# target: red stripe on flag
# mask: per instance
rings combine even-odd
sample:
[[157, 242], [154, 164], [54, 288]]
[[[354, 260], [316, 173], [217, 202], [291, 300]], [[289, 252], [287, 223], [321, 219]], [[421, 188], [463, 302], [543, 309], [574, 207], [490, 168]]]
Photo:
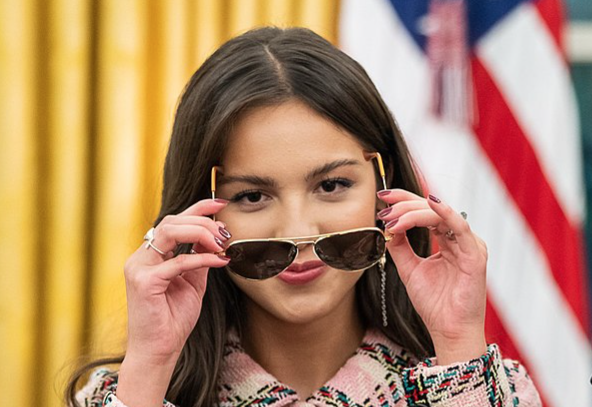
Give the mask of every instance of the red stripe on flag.
[[532, 379], [540, 395], [543, 406], [549, 407], [552, 405], [547, 402], [548, 398], [545, 397], [544, 393], [545, 387], [539, 384], [536, 375], [536, 370], [530, 367], [527, 359], [522, 356], [516, 347], [513, 340], [506, 329], [498, 315], [496, 310], [489, 297], [486, 304], [486, 318], [485, 323], [487, 343], [495, 343], [499, 346], [502, 357], [518, 360], [525, 367]]
[[556, 43], [558, 53], [564, 57], [565, 60], [564, 44], [563, 40], [564, 16], [563, 6], [561, 0], [536, 0], [534, 3], [541, 17], [546, 24], [550, 32]]
[[474, 127], [474, 131], [483, 149], [496, 169], [505, 186], [534, 234], [546, 257], [555, 280], [563, 294], [564, 299], [569, 305], [579, 321], [584, 332], [588, 335], [588, 311], [587, 282], [583, 259], [584, 253], [581, 232], [571, 224], [559, 204], [542, 170], [534, 151], [496, 85], [486, 69], [477, 58], [472, 58], [472, 67], [479, 121]]

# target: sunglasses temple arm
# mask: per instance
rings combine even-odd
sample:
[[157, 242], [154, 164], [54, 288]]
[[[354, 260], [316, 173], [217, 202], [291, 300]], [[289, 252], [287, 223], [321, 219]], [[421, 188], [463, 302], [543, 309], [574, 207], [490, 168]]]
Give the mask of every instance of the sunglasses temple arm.
[[374, 158], [375, 158], [377, 163], [380, 177], [382, 182], [383, 190], [387, 190], [386, 174], [382, 158], [380, 153], [378, 152], [374, 152], [369, 155], [369, 159]]
[[381, 175], [381, 177], [383, 185], [383, 189], [385, 190], [387, 189], [386, 180], [385, 176]]
[[383, 184], [383, 188], [387, 190], [386, 175], [386, 174], [382, 158], [380, 153], [376, 152], [374, 153], [373, 154], [374, 158], [376, 158], [378, 166], [380, 176]]
[[[214, 199], [216, 198], [216, 177], [219, 167], [215, 166], [213, 166], [211, 172], [211, 198]], [[216, 221], [216, 219], [215, 214], [211, 216], [213, 220]]]

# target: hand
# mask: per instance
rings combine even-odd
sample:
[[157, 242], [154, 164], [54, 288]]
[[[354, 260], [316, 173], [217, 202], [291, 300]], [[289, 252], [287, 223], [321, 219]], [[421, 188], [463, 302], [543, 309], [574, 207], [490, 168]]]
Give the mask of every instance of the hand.
[[[428, 329], [433, 340], [439, 364], [447, 364], [477, 357], [486, 352], [484, 329], [486, 298], [486, 273], [487, 251], [485, 243], [473, 233], [463, 217], [437, 198], [431, 196], [427, 199], [401, 189], [393, 189], [380, 194], [379, 198], [392, 205], [391, 210], [382, 211], [379, 216], [386, 224], [385, 229], [392, 237], [387, 246], [412, 303]], [[410, 245], [406, 232], [413, 227], [428, 227], [436, 238], [440, 250], [427, 258], [417, 256]]]
[[[166, 216], [155, 229], [153, 244], [167, 255], [162, 255], [152, 248], [146, 248], [144, 244], [131, 255], [124, 266], [127, 295], [128, 315], [128, 344], [126, 356], [154, 362], [176, 360], [199, 317], [206, 286], [209, 267], [224, 267], [229, 260], [213, 253], [223, 251], [223, 241], [230, 237], [221, 222], [216, 222], [205, 216], [215, 214], [227, 205], [227, 201], [207, 199], [200, 201], [178, 215]], [[174, 257], [172, 252], [180, 243], [193, 243], [194, 254], [184, 254]]]

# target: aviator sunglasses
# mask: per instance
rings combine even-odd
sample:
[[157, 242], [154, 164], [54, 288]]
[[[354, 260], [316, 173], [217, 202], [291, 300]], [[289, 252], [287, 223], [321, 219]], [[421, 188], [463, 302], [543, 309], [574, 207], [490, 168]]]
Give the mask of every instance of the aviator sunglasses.
[[[231, 259], [225, 267], [235, 274], [248, 279], [263, 280], [276, 276], [287, 269], [295, 261], [301, 245], [312, 245], [315, 255], [324, 263], [336, 269], [347, 271], [355, 271], [367, 269], [385, 260], [386, 243], [390, 238], [379, 227], [368, 227], [311, 236], [288, 238], [249, 239], [238, 240], [231, 242], [224, 252], [219, 253]], [[375, 158], [384, 189], [386, 189], [386, 178], [382, 159], [379, 152], [367, 154], [367, 159]], [[217, 173], [222, 167], [213, 167], [211, 174], [211, 186], [212, 198], [215, 199]]]

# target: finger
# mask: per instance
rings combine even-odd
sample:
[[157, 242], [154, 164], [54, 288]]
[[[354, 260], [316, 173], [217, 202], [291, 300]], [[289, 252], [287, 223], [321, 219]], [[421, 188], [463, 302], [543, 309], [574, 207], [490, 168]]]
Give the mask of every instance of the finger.
[[410, 211], [414, 210], [425, 209], [430, 208], [424, 198], [423, 200], [413, 200], [398, 202], [391, 206], [385, 209], [378, 213], [378, 218], [384, 221], [387, 222], [400, 217], [404, 214]]
[[391, 240], [387, 244], [387, 248], [397, 268], [397, 270], [404, 284], [409, 280], [411, 269], [412, 271], [420, 260], [420, 257], [415, 254], [405, 233], [404, 232], [391, 236]]
[[428, 203], [431, 209], [442, 218], [448, 229], [452, 231], [461, 251], [465, 253], [472, 252], [478, 250], [478, 245], [468, 223], [460, 214], [455, 211], [448, 205], [433, 195], [429, 195]]
[[[191, 254], [204, 253], [212, 253], [212, 250], [204, 246], [199, 243], [194, 243], [192, 247], [192, 250]], [[215, 254], [219, 255], [224, 253], [225, 247], [221, 250], [219, 249], [213, 252]]]
[[446, 232], [450, 230], [443, 221], [444, 220], [431, 209], [424, 209], [422, 210], [416, 210], [408, 212], [400, 217], [388, 222], [385, 226], [388, 233], [394, 234], [403, 233], [415, 227], [427, 227], [433, 235], [437, 238], [440, 249], [446, 249], [450, 251], [454, 254], [458, 254], [458, 248], [455, 240], [453, 241], [446, 237]]
[[183, 224], [203, 226], [216, 236], [223, 241], [228, 240], [232, 235], [227, 231], [223, 222], [213, 221], [212, 219], [202, 216], [187, 215], [183, 216], [177, 215], [167, 215], [160, 224]]
[[199, 269], [191, 270], [181, 273], [180, 277], [187, 281], [198, 293], [205, 293], [206, 288], [209, 269], [205, 268], [201, 268]]
[[394, 219], [385, 225], [385, 229], [392, 234], [402, 233], [414, 227], [423, 227], [438, 228], [443, 221], [441, 217], [431, 209], [421, 209], [408, 212], [396, 219]]
[[482, 239], [477, 236], [475, 236], [477, 243], [481, 250], [485, 255], [486, 259], [488, 255], [488, 249], [486, 244]]
[[228, 258], [224, 258], [214, 254], [208, 253], [206, 254], [186, 254], [180, 255], [155, 267], [153, 272], [154, 276], [169, 281], [184, 273], [194, 273], [202, 271], [205, 269], [223, 267], [228, 264], [229, 260]]
[[206, 216], [213, 215], [217, 213], [222, 209], [228, 205], [229, 201], [223, 199], [218, 198], [214, 199], [207, 199], [201, 200], [189, 207], [178, 215], [189, 215]]
[[[446, 251], [451, 252], [454, 256], [458, 256], [461, 252], [457, 242], [455, 239], [451, 239], [447, 237], [445, 233], [443, 233], [438, 230], [433, 230], [432, 232], [436, 238], [439, 249], [441, 253], [445, 254]], [[445, 256], [448, 260], [447, 254]]]
[[[427, 209], [412, 210], [386, 223], [385, 228], [389, 233], [394, 234], [404, 232], [415, 227], [427, 227], [433, 235], [437, 237], [439, 249], [445, 249], [451, 251], [454, 255], [458, 254], [459, 249], [456, 241], [446, 237], [446, 233], [450, 230], [441, 217], [430, 208], [424, 198], [422, 203]], [[421, 208], [423, 206], [417, 205]]]
[[401, 189], [390, 189], [386, 190], [382, 190], [377, 193], [378, 198], [389, 204], [392, 204], [400, 201], [417, 200], [425, 200], [425, 198], [408, 191]]
[[[205, 227], [197, 225], [180, 225], [168, 223], [156, 227], [154, 231], [154, 239], [152, 244], [160, 250], [166, 253], [174, 251], [179, 244], [190, 243], [199, 244], [207, 250], [211, 252], [218, 252], [224, 250], [223, 242]], [[162, 260], [162, 256], [155, 250], [149, 250], [152, 254], [153, 258]]]

